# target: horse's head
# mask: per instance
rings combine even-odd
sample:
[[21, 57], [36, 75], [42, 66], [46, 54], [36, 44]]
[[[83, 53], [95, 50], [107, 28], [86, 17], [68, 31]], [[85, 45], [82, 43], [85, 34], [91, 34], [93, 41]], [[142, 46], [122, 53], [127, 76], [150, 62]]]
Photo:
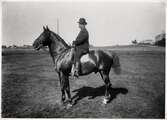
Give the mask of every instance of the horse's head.
[[46, 29], [43, 25], [43, 31], [38, 38], [34, 41], [33, 45], [34, 49], [39, 50], [41, 49], [39, 48], [42, 48], [44, 46], [48, 46], [50, 42], [50, 38], [49, 40], [50, 36], [50, 32], [51, 33], [47, 25]]

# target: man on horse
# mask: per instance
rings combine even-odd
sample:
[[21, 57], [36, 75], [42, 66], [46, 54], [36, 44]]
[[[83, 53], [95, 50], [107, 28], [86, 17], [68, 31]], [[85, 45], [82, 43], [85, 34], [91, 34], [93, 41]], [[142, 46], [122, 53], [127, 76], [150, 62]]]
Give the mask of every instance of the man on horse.
[[72, 71], [72, 76], [76, 76], [77, 77], [79, 76], [80, 68], [80, 59], [82, 55], [88, 53], [89, 51], [89, 34], [85, 26], [87, 25], [87, 23], [85, 19], [84, 18], [80, 18], [78, 23], [79, 25], [80, 31], [75, 41], [73, 41], [72, 45], [73, 45], [75, 49], [74, 56], [74, 71]]

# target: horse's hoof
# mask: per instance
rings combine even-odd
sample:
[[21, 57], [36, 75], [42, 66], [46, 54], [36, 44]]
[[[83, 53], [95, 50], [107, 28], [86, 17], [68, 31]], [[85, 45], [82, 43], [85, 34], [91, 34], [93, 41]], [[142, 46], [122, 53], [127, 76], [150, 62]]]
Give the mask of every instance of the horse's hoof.
[[107, 105], [105, 104], [107, 104], [109, 100], [106, 98], [103, 99], [103, 104]]
[[72, 107], [73, 105], [70, 103], [69, 102], [66, 106], [66, 109], [68, 109]]

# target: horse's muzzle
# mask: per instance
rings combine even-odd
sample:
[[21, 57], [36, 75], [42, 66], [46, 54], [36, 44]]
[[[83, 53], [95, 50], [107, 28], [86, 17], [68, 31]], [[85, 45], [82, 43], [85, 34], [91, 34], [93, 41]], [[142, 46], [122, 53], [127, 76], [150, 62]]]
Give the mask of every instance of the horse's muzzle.
[[40, 48], [44, 45], [41, 44], [39, 45], [34, 47], [35, 50], [40, 50]]

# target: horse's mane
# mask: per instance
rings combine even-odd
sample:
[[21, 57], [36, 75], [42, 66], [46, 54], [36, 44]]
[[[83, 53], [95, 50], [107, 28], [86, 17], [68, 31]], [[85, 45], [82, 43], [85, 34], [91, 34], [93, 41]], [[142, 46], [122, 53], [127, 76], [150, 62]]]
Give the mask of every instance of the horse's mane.
[[50, 31], [54, 34], [52, 35], [55, 35], [58, 40], [59, 41], [64, 44], [66, 48], [70, 48], [70, 46], [57, 34], [52, 31]]

